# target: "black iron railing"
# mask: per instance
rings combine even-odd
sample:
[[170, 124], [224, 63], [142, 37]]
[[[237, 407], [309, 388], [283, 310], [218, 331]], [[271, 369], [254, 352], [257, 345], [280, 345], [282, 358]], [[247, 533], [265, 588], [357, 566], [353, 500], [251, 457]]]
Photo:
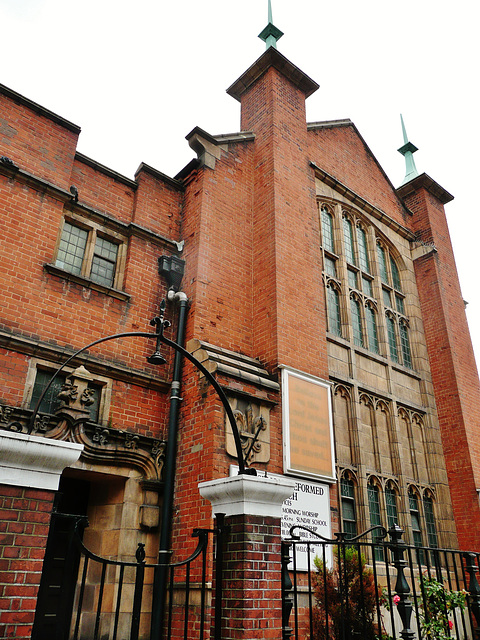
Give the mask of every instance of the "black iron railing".
[[304, 527], [292, 527], [289, 538], [283, 542], [283, 640], [401, 640], [415, 640], [435, 638], [457, 638], [472, 640], [480, 638], [480, 586], [477, 580], [480, 554], [443, 549], [411, 546], [402, 541], [403, 530], [396, 526], [387, 531], [382, 527], [376, 527], [349, 540], [345, 534], [337, 533], [335, 539], [329, 540]]
[[210, 597], [207, 581], [207, 554], [210, 530], [198, 529], [193, 531], [193, 536], [198, 538], [196, 549], [186, 560], [161, 564], [146, 564], [144, 544], [138, 543], [134, 562], [111, 560], [95, 554], [86, 547], [77, 533], [75, 541], [80, 550], [81, 557], [70, 636], [73, 640], [137, 640], [142, 637], [149, 637], [152, 595], [155, 573], [166, 566], [168, 579], [165, 630], [164, 637], [187, 640], [203, 640], [209, 619], [209, 603]]

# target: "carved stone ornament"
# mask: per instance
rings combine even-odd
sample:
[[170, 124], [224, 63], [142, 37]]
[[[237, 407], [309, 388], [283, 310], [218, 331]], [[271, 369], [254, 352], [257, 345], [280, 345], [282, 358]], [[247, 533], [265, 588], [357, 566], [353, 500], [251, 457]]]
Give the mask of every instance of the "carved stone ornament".
[[[32, 432], [33, 435], [43, 435], [50, 439], [74, 442], [84, 445], [81, 459], [103, 464], [132, 466], [140, 469], [146, 481], [160, 482], [162, 478], [166, 445], [164, 441], [114, 428], [110, 426], [106, 427], [91, 421], [89, 407], [94, 401], [92, 397], [94, 392], [88, 385], [92, 378], [91, 374], [81, 365], [65, 381], [58, 396], [61, 401], [61, 405], [54, 415], [42, 413], [37, 415]], [[0, 429], [24, 434], [28, 433], [32, 410], [4, 405], [0, 405]]]
[[56, 412], [56, 416], [67, 416], [74, 420], [90, 418], [90, 413], [89, 408], [94, 402], [93, 396], [95, 391], [88, 386], [92, 379], [91, 375], [85, 367], [81, 366], [72, 372], [72, 373], [65, 381], [57, 397], [62, 402], [59, 408]]
[[[242, 447], [246, 461], [249, 464], [262, 462], [266, 464], [270, 459], [270, 408], [254, 400], [238, 397], [229, 397], [228, 399], [234, 415], [240, 435]], [[226, 450], [229, 455], [236, 457], [236, 449], [231, 426], [227, 418], [225, 419], [226, 437]]]

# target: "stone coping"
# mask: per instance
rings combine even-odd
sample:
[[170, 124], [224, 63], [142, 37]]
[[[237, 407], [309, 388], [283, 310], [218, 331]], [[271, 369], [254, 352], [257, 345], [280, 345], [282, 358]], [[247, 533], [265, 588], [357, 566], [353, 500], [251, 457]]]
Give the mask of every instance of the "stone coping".
[[0, 484], [57, 491], [60, 477], [64, 469], [72, 465], [78, 460], [83, 449], [83, 445], [75, 443], [54, 440], [38, 436], [11, 432], [0, 432]]
[[257, 515], [281, 518], [282, 503], [293, 494], [296, 479], [284, 477], [264, 477], [245, 475], [236, 476], [199, 483], [198, 487], [201, 496], [210, 501], [212, 505], [213, 515], [221, 513], [227, 516], [240, 515]]

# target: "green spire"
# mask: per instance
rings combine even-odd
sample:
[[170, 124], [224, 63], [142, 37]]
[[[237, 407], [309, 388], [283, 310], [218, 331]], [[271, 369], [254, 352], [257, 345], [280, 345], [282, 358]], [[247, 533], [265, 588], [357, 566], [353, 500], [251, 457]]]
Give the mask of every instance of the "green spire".
[[266, 27], [261, 32], [258, 37], [265, 41], [267, 51], [270, 47], [277, 48], [277, 41], [284, 35], [282, 31], [273, 25], [272, 14], [271, 0], [268, 0], [268, 23]]
[[415, 165], [413, 154], [419, 149], [414, 145], [408, 141], [408, 139], [402, 115], [400, 115], [403, 135], [404, 143], [398, 150], [405, 158], [406, 168], [406, 174], [401, 186], [405, 184], [411, 180], [419, 175]]

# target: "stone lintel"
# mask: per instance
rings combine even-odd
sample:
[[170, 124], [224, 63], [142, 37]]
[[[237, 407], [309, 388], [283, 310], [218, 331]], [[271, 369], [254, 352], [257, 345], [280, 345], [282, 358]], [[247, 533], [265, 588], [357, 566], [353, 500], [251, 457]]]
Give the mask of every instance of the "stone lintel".
[[60, 476], [64, 469], [72, 465], [78, 460], [83, 449], [83, 444], [52, 440], [42, 437], [12, 432], [1, 432], [0, 437], [0, 484], [56, 491], [58, 489]]
[[295, 479], [284, 477], [264, 477], [244, 475], [239, 475], [200, 483], [198, 486], [201, 496], [210, 501], [212, 505], [213, 516], [221, 513], [227, 516], [242, 515], [257, 515], [280, 518], [282, 505], [284, 501], [292, 495], [295, 485]]

